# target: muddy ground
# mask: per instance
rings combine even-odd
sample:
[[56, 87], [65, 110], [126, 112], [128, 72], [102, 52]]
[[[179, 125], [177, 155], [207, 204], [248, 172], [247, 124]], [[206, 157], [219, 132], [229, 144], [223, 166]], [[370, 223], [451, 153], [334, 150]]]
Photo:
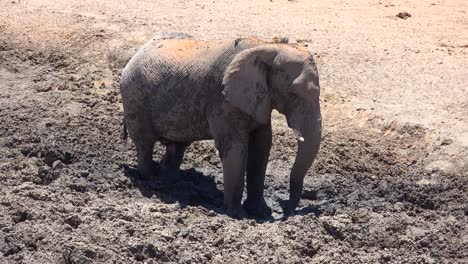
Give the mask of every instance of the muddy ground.
[[[194, 1], [88, 1], [15, 0], [0, 2], [0, 263], [234, 263], [468, 263], [468, 121], [468, 55], [468, 8], [464, 1], [423, 1], [416, 3], [404, 1], [325, 1], [318, 3], [303, 1], [216, 2]], [[282, 115], [273, 114], [274, 141], [267, 173], [266, 196], [274, 211], [272, 219], [231, 219], [222, 208], [223, 188], [221, 164], [211, 141], [193, 143], [185, 156], [181, 181], [142, 180], [137, 173], [134, 146], [122, 143], [122, 108], [118, 90], [118, 77], [126, 61], [145, 40], [162, 31], [183, 31], [207, 39], [255, 35], [267, 39], [284, 36], [314, 49], [321, 77], [324, 126], [322, 149], [306, 179], [304, 195], [295, 216], [282, 219], [282, 206], [288, 195], [288, 174], [295, 156], [295, 141]], [[161, 158], [163, 147], [156, 146], [155, 159]], [[404, 10], [412, 15], [403, 19], [395, 16]]]

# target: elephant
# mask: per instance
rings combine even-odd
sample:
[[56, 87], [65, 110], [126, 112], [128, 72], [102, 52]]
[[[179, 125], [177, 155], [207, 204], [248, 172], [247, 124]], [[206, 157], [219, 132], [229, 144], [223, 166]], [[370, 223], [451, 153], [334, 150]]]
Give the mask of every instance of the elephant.
[[[175, 34], [150, 39], [130, 60], [122, 72], [120, 80], [120, 91], [123, 105], [125, 130], [135, 144], [138, 171], [144, 177], [154, 177], [153, 147], [157, 141], [165, 145], [166, 151], [161, 161], [161, 167], [174, 171], [179, 171], [186, 148], [194, 141], [213, 139], [221, 160], [224, 180], [224, 205], [228, 214], [235, 216], [244, 215], [267, 218], [272, 213], [264, 198], [264, 180], [272, 142], [271, 112], [275, 109], [286, 117], [289, 128], [293, 129], [298, 145], [295, 161], [290, 172], [290, 196], [284, 211], [285, 215], [293, 214], [302, 196], [304, 178], [319, 151], [322, 126], [319, 97], [320, 91], [318, 72], [313, 56], [306, 47], [287, 43], [274, 43], [251, 37], [223, 40], [197, 40], [185, 34]], [[247, 192], [246, 200], [242, 203], [245, 181]]]

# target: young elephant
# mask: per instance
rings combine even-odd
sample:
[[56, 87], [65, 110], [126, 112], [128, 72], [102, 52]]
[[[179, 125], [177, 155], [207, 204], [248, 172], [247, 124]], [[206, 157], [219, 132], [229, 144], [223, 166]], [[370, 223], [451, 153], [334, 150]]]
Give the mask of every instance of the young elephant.
[[[263, 197], [265, 173], [272, 141], [271, 112], [275, 109], [286, 116], [289, 127], [293, 129], [298, 141], [298, 151], [290, 176], [290, 197], [285, 214], [293, 212], [300, 200], [304, 177], [313, 162], [319, 149], [321, 133], [321, 118], [319, 100], [319, 80], [316, 66], [311, 54], [303, 47], [280, 43], [269, 43], [251, 38], [221, 41], [203, 41], [191, 39], [184, 35], [149, 40], [129, 62], [123, 71], [120, 86], [124, 109], [124, 120], [129, 134], [136, 146], [138, 169], [143, 176], [150, 176], [154, 171], [152, 158], [154, 143], [159, 140], [166, 145], [166, 153], [162, 161], [162, 166], [177, 171], [183, 159], [184, 151], [192, 141], [214, 139], [222, 161], [224, 176], [224, 203], [230, 213], [238, 216], [244, 209], [251, 215], [264, 217], [272, 214]], [[245, 175], [247, 175], [247, 198], [241, 207]]]

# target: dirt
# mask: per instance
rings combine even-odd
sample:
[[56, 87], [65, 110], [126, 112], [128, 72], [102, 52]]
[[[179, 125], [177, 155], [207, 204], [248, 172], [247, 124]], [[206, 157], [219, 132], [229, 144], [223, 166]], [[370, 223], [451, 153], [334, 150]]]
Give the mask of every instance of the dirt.
[[[252, 2], [245, 0], [233, 2], [209, 1], [89, 1], [15, 0], [0, 2], [0, 263], [225, 263], [240, 262], [279, 263], [468, 263], [468, 85], [467, 81], [468, 5], [465, 1], [323, 1], [319, 3], [280, 0]], [[267, 39], [288, 39], [314, 49], [321, 78], [324, 124], [323, 141], [319, 156], [308, 174], [301, 203], [294, 216], [283, 219], [282, 208], [288, 196], [288, 174], [295, 156], [295, 140], [283, 117], [275, 112], [273, 116], [274, 140], [267, 172], [266, 197], [274, 211], [272, 219], [231, 219], [222, 208], [223, 188], [221, 164], [211, 141], [195, 142], [185, 155], [181, 179], [174, 181], [144, 180], [137, 174], [134, 146], [122, 142], [122, 108], [118, 90], [118, 80], [121, 69], [142, 43], [162, 31], [181, 31], [205, 39], [255, 35]], [[412, 14], [411, 18], [404, 20], [394, 16], [403, 9]], [[156, 161], [162, 156], [163, 148], [159, 144], [154, 151]]]

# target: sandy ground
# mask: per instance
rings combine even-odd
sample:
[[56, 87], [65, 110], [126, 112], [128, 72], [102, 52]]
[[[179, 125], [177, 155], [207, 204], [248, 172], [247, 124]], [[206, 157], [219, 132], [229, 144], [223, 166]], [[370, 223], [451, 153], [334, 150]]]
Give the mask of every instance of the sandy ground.
[[[468, 2], [463, 0], [403, 1], [309, 1], [303, 0], [227, 1], [15, 0], [1, 0], [0, 5], [0, 263], [162, 263], [224, 263], [243, 262], [276, 263], [468, 263]], [[198, 38], [209, 39], [254, 36], [266, 39], [285, 36], [312, 49], [316, 57], [321, 79], [324, 120], [323, 144], [319, 156], [307, 177], [302, 202], [294, 217], [281, 219], [283, 201], [288, 197], [288, 173], [294, 159], [295, 143], [282, 115], [274, 114], [274, 144], [267, 173], [267, 201], [274, 210], [273, 218], [236, 220], [226, 216], [222, 206], [222, 170], [211, 141], [193, 143], [185, 157], [181, 182], [143, 181], [135, 171], [135, 152], [132, 144], [124, 145], [120, 139], [122, 112], [117, 83], [120, 71], [138, 46], [157, 33], [172, 31], [186, 32]], [[404, 11], [412, 14], [406, 20], [395, 15]], [[159, 145], [155, 150], [155, 158], [160, 158], [163, 150]]]

